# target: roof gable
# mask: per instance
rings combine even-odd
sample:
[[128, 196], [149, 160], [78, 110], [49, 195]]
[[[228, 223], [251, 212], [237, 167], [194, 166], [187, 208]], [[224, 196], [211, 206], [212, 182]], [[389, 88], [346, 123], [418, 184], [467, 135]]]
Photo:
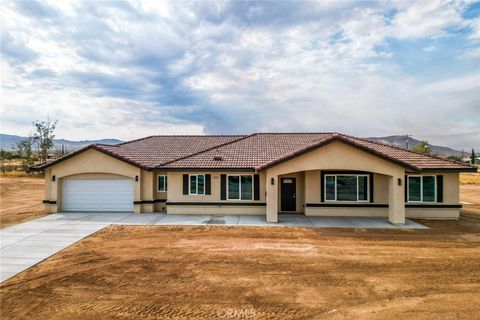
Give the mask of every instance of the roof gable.
[[241, 139], [245, 137], [241, 135], [220, 135], [204, 136], [198, 135], [194, 136], [184, 135], [171, 136], [170, 134], [165, 136], [152, 136], [144, 138], [113, 145], [96, 144], [87, 146], [66, 155], [60, 158], [32, 167], [33, 169], [42, 170], [63, 161], [84, 151], [92, 148], [133, 165], [146, 169], [150, 169], [176, 159], [182, 158], [205, 150]]

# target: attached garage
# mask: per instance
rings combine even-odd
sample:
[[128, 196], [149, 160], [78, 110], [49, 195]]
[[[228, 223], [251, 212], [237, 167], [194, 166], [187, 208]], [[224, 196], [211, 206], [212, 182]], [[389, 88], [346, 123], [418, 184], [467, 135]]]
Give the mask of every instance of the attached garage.
[[76, 211], [131, 212], [134, 210], [134, 188], [132, 179], [81, 179], [68, 178], [63, 179], [62, 190], [62, 197], [63, 211]]

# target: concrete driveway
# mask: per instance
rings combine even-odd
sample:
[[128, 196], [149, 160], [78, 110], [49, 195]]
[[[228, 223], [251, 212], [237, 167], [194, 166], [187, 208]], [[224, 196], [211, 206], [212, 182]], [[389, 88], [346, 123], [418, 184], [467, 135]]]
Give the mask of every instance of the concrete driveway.
[[279, 216], [279, 223], [267, 223], [264, 216], [243, 216], [233, 215], [223, 216], [201, 215], [168, 215], [159, 213], [145, 214], [119, 213], [56, 213], [38, 219], [8, 227], [0, 230], [0, 281], [3, 281], [38, 263], [82, 239], [112, 224], [133, 225], [192, 225], [249, 226], [278, 226], [308, 227], [377, 228], [427, 228], [408, 219], [403, 226], [392, 225], [384, 218], [334, 217], [307, 217], [297, 214]]

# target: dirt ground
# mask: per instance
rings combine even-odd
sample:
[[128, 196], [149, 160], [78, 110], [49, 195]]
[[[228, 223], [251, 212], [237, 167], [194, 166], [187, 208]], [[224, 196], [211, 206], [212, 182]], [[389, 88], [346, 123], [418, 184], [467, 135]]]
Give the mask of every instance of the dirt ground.
[[460, 200], [468, 203], [463, 203], [463, 211], [465, 212], [472, 213], [480, 215], [480, 184], [471, 184], [467, 185], [460, 185]]
[[0, 226], [1, 228], [35, 218], [42, 216], [44, 207], [42, 203], [44, 195], [44, 187], [45, 183], [43, 178], [33, 177], [0, 177]]
[[432, 229], [426, 230], [323, 229], [291, 228], [159, 227], [136, 227], [118, 226], [105, 229], [57, 254], [40, 264], [1, 284], [1, 319], [279, 319], [478, 319], [480, 312], [480, 222], [479, 216], [466, 214], [459, 221], [421, 221]]

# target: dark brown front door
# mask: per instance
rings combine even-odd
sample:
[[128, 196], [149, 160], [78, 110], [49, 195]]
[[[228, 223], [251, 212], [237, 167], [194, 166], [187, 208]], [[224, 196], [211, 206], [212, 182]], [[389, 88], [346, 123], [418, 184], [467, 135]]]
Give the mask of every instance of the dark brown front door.
[[281, 211], [296, 211], [296, 179], [294, 178], [281, 178]]

